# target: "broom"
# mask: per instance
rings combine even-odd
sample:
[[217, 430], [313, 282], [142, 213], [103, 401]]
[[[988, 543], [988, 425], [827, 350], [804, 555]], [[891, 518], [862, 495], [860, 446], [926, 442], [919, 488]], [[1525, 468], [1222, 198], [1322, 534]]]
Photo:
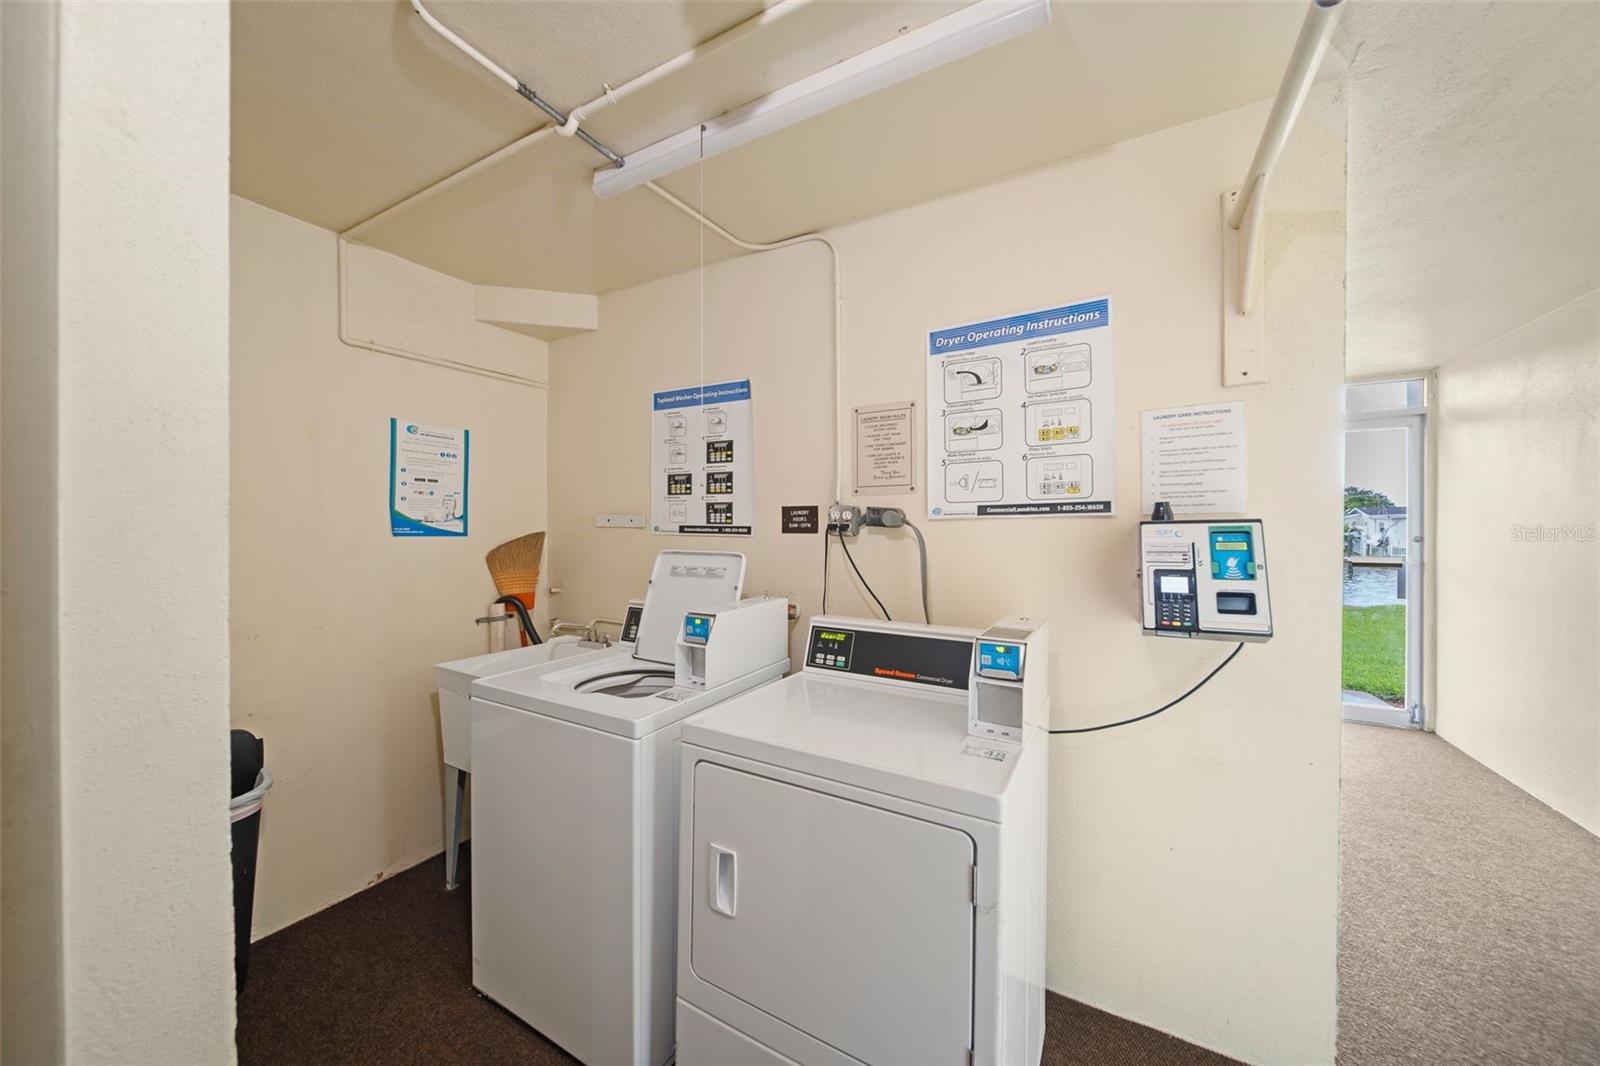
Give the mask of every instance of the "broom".
[[[534, 607], [540, 571], [541, 558], [546, 536], [544, 530], [519, 537], [491, 549], [486, 555], [486, 564], [500, 597], [513, 597], [529, 612]], [[525, 631], [520, 638], [524, 647], [531, 641]]]

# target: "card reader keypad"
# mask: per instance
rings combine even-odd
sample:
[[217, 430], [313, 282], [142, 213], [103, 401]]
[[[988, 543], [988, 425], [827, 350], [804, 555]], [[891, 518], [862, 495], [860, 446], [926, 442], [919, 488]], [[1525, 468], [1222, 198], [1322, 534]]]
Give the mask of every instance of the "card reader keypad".
[[1191, 568], [1179, 569], [1158, 569], [1153, 572], [1155, 619], [1155, 631], [1179, 631], [1187, 633], [1198, 630], [1198, 601], [1195, 592], [1195, 574]]
[[1193, 629], [1197, 624], [1197, 610], [1195, 597], [1188, 595], [1159, 595], [1157, 599], [1157, 625], [1161, 628]]
[[1167, 629], [1194, 629], [1195, 619], [1195, 599], [1189, 595], [1163, 595], [1158, 620]]

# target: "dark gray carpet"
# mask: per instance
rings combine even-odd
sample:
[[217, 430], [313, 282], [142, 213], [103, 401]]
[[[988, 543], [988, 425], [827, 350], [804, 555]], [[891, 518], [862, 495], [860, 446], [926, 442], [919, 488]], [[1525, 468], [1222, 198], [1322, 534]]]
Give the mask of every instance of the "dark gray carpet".
[[1600, 1063], [1600, 840], [1432, 734], [1347, 723], [1343, 728], [1338, 1056], [1341, 1066], [1452, 1063]]
[[[249, 977], [239, 1005], [237, 1041], [240, 1066], [286, 1066], [290, 1064], [521, 1063], [554, 1066], [575, 1061], [510, 1014], [477, 994], [470, 985], [470, 847], [463, 847], [463, 887], [452, 894], [443, 890], [443, 857], [432, 859], [253, 945]], [[1209, 1066], [1233, 1061], [1174, 1038], [1058, 996], [1048, 996], [1044, 1063], [1054, 1066]]]

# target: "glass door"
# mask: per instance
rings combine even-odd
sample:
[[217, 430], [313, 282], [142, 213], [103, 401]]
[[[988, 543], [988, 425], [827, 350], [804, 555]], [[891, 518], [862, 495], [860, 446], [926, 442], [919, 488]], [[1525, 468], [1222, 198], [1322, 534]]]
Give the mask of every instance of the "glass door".
[[[1342, 551], [1343, 561], [1342, 695], [1345, 720], [1414, 728], [1422, 728], [1422, 612], [1423, 464], [1426, 413], [1421, 404], [1421, 381], [1348, 387]], [[1378, 398], [1402, 401], [1399, 405], [1370, 403], [1372, 396], [1355, 390], [1390, 389]], [[1412, 384], [1416, 389], [1391, 391]]]

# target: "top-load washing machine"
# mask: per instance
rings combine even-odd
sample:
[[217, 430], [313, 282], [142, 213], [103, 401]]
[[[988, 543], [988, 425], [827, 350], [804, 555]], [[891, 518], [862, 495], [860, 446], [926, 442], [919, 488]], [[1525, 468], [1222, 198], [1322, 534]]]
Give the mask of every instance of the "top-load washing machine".
[[1043, 1040], [1048, 647], [1044, 626], [1016, 618], [985, 631], [823, 617], [812, 619], [803, 671], [706, 712], [683, 726], [680, 828], [678, 963], [678, 1063], [682, 1066], [760, 1066], [764, 1064], [1037, 1064]]
[[471, 757], [474, 782], [473, 985], [587, 1064], [659, 1066], [672, 1056], [678, 738], [684, 718], [783, 675], [789, 667], [787, 602], [779, 598], [740, 599], [746, 560], [738, 553], [666, 551], [656, 559], [634, 645], [588, 656], [571, 665], [549, 664], [476, 681], [471, 688]]

